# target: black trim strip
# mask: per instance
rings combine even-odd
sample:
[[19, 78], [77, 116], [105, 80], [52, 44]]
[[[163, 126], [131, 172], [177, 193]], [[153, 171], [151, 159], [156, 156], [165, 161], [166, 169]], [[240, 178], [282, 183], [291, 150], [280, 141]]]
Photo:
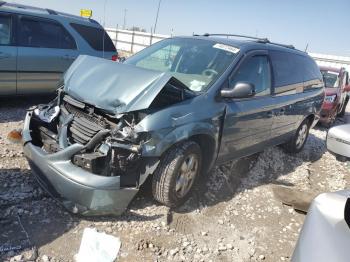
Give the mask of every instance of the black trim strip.
[[60, 71], [24, 71], [8, 70], [0, 70], [0, 73], [20, 73], [18, 74], [23, 73], [39, 73], [37, 74], [46, 73], [54, 73], [61, 74], [64, 72]]
[[17, 73], [17, 71], [9, 70], [0, 70], [0, 73]]

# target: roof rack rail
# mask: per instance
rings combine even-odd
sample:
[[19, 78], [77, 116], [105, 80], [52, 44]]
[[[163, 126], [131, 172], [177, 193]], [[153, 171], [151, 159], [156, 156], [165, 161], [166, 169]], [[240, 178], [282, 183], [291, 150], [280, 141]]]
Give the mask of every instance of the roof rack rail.
[[7, 3], [4, 1], [0, 1], [0, 6], [1, 6], [5, 4]]
[[202, 35], [207, 37], [212, 36], [219, 36], [236, 37], [252, 39], [259, 41], [257, 42], [269, 43], [270, 41], [266, 38], [261, 38], [244, 35], [234, 34], [212, 34], [206, 33]]
[[270, 42], [270, 44], [271, 44], [283, 47], [292, 49], [296, 49], [295, 48], [293, 45], [283, 44], [278, 43], [274, 42]]
[[47, 12], [52, 15], [58, 15], [58, 13], [54, 10], [50, 9], [46, 9]]
[[[271, 44], [288, 48], [294, 49], [296, 48], [292, 45], [289, 45], [272, 42], [267, 38], [262, 38], [249, 36], [245, 35], [233, 34], [214, 34], [205, 33], [205, 34], [201, 35], [206, 37], [213, 36], [218, 36], [237, 37], [251, 39], [255, 40], [259, 43], [266, 43]], [[192, 36], [201, 36], [195, 34]]]

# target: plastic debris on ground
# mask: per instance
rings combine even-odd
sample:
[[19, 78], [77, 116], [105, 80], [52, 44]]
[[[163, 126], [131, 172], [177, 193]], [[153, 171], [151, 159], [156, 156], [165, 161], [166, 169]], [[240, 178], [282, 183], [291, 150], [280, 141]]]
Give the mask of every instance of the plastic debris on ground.
[[121, 242], [119, 238], [109, 235], [105, 233], [100, 233], [95, 230], [97, 229], [89, 228], [85, 228], [84, 230], [80, 247], [78, 254], [76, 256], [76, 262], [113, 262], [116, 258], [118, 254], [119, 250], [121, 246]]

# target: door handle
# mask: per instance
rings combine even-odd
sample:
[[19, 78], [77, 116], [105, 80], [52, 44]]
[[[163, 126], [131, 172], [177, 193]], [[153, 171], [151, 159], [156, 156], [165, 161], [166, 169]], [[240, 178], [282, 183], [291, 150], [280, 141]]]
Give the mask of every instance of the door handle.
[[10, 54], [6, 53], [4, 53], [0, 52], [0, 59], [10, 58]]

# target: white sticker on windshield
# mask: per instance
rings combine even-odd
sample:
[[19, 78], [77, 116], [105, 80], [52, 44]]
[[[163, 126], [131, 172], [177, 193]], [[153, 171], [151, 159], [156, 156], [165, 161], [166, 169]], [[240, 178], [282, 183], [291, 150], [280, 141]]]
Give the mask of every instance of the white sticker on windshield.
[[189, 83], [191, 84], [190, 89], [194, 91], [201, 91], [203, 86], [205, 85], [205, 82], [196, 80], [193, 80]]
[[240, 50], [240, 49], [235, 47], [223, 44], [220, 44], [218, 43], [216, 44], [212, 47], [219, 49], [230, 52], [235, 54], [239, 52]]

